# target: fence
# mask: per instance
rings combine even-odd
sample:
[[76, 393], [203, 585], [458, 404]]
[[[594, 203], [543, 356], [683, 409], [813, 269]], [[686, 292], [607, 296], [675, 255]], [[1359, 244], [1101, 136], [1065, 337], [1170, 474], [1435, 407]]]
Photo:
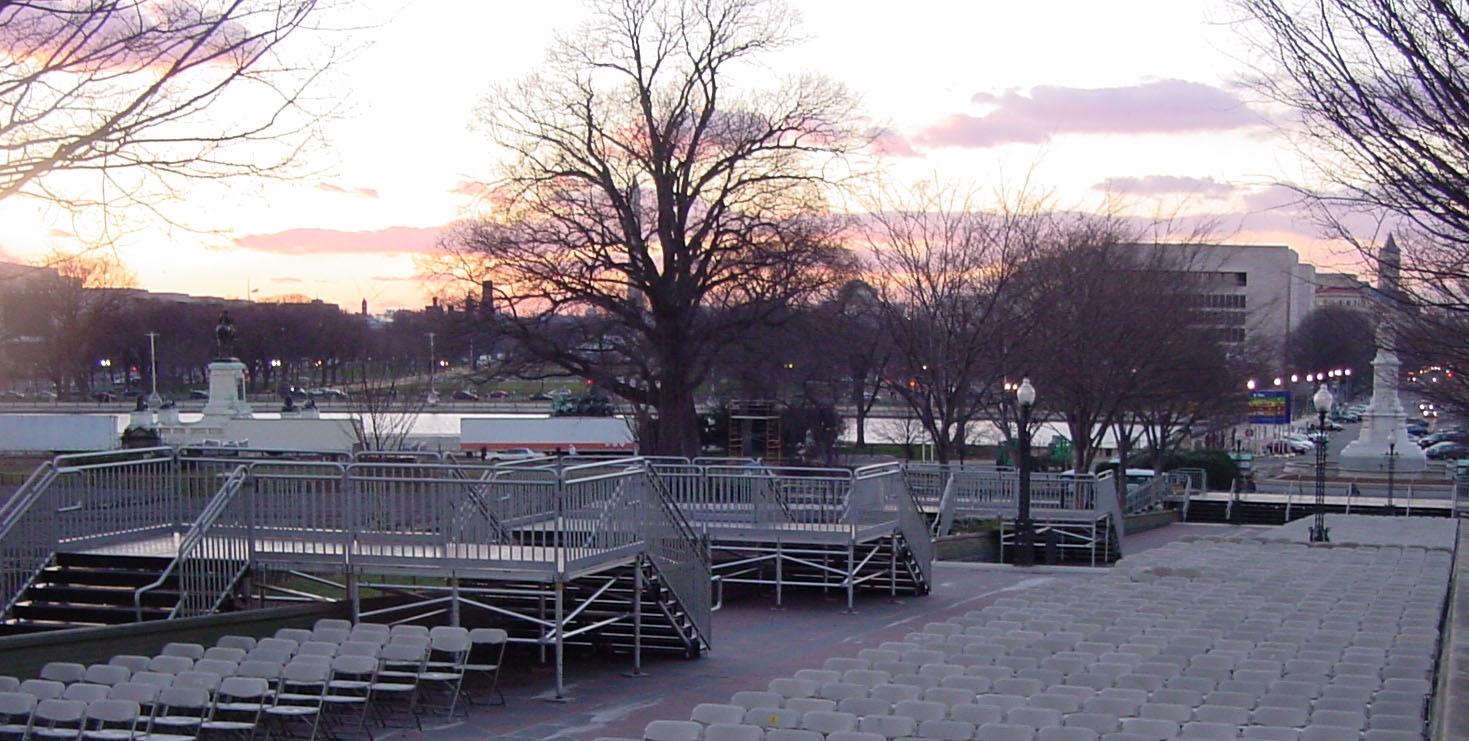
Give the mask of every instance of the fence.
[[249, 524], [252, 518], [248, 499], [239, 495], [247, 480], [247, 467], [239, 464], [225, 479], [180, 543], [177, 555], [154, 582], [135, 591], [133, 601], [137, 619], [142, 621], [142, 608], [147, 595], [166, 584], [171, 578], [178, 579], [179, 598], [170, 617], [192, 617], [211, 614], [219, 608], [251, 563], [254, 545]]

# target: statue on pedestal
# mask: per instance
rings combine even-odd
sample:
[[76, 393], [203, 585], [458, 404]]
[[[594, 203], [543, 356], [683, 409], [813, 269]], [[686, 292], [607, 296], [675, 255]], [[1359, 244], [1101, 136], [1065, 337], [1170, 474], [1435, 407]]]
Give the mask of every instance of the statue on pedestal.
[[216, 359], [227, 360], [234, 358], [234, 343], [237, 333], [234, 323], [227, 310], [221, 313], [215, 328], [216, 350]]

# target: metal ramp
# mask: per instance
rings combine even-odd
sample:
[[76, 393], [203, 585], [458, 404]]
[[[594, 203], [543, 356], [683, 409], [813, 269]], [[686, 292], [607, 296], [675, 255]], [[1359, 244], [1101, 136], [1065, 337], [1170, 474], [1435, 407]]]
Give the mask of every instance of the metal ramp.
[[[134, 619], [205, 615], [233, 604], [250, 581], [260, 595], [307, 598], [303, 589], [271, 583], [283, 575], [300, 584], [336, 587], [356, 608], [365, 589], [398, 598], [398, 603], [368, 616], [394, 622], [431, 618], [456, 623], [474, 609], [511, 624], [517, 639], [555, 652], [559, 695], [563, 652], [568, 643], [595, 642], [632, 651], [663, 650], [696, 656], [709, 647], [712, 605], [710, 570], [697, 535], [656, 484], [648, 461], [635, 458], [570, 465], [541, 458], [510, 465], [453, 464], [422, 456], [297, 455], [229, 448], [163, 448], [58, 458], [40, 467], [0, 512], [0, 592], [6, 623], [19, 623], [18, 609], [63, 552], [152, 558], [157, 576], [145, 584], [130, 583]], [[533, 595], [539, 610], [526, 609], [527, 594]]]
[[789, 588], [813, 588], [844, 593], [847, 609], [854, 609], [857, 592], [926, 595], [932, 584], [933, 546], [922, 515], [907, 488], [899, 463], [870, 466], [854, 470], [768, 466], [756, 460], [715, 459], [663, 460], [654, 463], [656, 475], [684, 516], [706, 542], [712, 572], [721, 585], [749, 585], [773, 589], [778, 605]]

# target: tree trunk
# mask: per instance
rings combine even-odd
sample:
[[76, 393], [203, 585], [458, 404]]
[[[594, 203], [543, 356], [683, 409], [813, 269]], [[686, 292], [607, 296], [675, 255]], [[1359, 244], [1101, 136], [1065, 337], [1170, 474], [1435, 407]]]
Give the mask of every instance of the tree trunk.
[[694, 389], [684, 384], [665, 380], [660, 386], [657, 396], [657, 418], [653, 427], [653, 440], [649, 454], [694, 457], [700, 453], [699, 428], [694, 398]]

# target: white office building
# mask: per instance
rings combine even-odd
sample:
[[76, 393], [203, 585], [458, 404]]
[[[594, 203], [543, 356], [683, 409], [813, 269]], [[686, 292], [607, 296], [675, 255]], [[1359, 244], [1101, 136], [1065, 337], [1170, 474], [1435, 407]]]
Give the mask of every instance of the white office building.
[[1139, 246], [1143, 249], [1167, 250], [1169, 269], [1187, 273], [1198, 286], [1198, 299], [1227, 343], [1283, 358], [1292, 333], [1315, 305], [1316, 272], [1313, 266], [1301, 262], [1297, 253], [1285, 245], [1164, 244]]

